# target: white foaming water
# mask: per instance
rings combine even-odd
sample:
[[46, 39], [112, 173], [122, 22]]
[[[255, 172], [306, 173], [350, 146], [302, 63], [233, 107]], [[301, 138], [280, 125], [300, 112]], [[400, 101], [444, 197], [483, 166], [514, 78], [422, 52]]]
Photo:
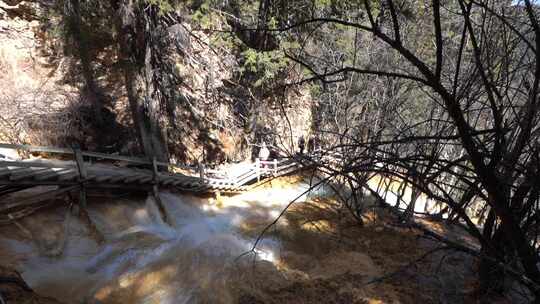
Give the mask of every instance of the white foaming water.
[[[28, 284], [42, 295], [54, 297], [66, 303], [199, 303], [202, 296], [211, 303], [229, 303], [232, 298], [225, 287], [229, 273], [235, 269], [238, 257], [252, 248], [254, 239], [241, 234], [242, 227], [247, 223], [268, 223], [278, 215], [285, 206], [308, 188], [305, 183], [287, 188], [258, 190], [232, 197], [224, 197], [218, 202], [212, 199], [205, 199], [184, 195], [160, 194], [172, 226], [163, 223], [153, 199], [149, 198], [144, 202], [121, 201], [91, 205], [90, 215], [106, 238], [105, 244], [99, 246], [89, 237], [85, 227], [74, 217], [70, 222], [66, 248], [61, 257], [48, 257], [40, 255], [30, 240], [24, 241], [0, 239], [0, 246], [7, 248], [14, 254], [25, 257], [19, 268]], [[279, 259], [279, 240], [265, 237], [256, 249], [257, 259], [273, 262]], [[303, 195], [296, 201], [301, 202], [308, 199], [308, 195]]]

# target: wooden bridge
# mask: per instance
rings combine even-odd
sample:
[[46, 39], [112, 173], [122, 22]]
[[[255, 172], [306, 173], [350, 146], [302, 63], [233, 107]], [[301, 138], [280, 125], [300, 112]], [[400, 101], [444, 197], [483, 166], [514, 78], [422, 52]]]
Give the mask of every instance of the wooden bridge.
[[[78, 203], [84, 209], [86, 205], [86, 190], [93, 189], [123, 188], [152, 191], [160, 206], [158, 188], [171, 188], [179, 190], [200, 193], [236, 193], [245, 191], [264, 180], [285, 175], [300, 169], [302, 165], [292, 159], [265, 161], [258, 161], [243, 168], [239, 174], [232, 176], [225, 172], [205, 169], [205, 166], [189, 166], [139, 158], [60, 148], [5, 144], [0, 143], [0, 148], [16, 150], [25, 153], [39, 152], [51, 155], [54, 159], [15, 160], [0, 156], [0, 224], [12, 221], [34, 212], [59, 197], [76, 191], [80, 192]], [[37, 186], [54, 186], [53, 189], [22, 200], [20, 198], [12, 199], [13, 193]]]

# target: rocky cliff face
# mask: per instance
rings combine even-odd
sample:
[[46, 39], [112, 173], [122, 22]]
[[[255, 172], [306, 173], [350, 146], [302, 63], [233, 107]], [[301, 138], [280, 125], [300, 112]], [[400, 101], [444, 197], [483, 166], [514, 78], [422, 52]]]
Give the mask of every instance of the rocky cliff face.
[[0, 99], [2, 106], [0, 110], [0, 137], [1, 141], [22, 142], [35, 142], [34, 136], [38, 135], [39, 130], [32, 130], [37, 133], [33, 133], [29, 127], [34, 120], [49, 113], [60, 113], [67, 107], [69, 97], [72, 93], [70, 89], [58, 83], [60, 76], [57, 70], [53, 69], [49, 66], [46, 54], [41, 53], [40, 24], [38, 20], [38, 6], [32, 3], [15, 1], [0, 1], [0, 87], [2, 92]]
[[[0, 0], [0, 89], [3, 93], [0, 98], [0, 140], [4, 141], [42, 145], [69, 146], [75, 143], [88, 150], [140, 154], [119, 66], [117, 45], [109, 41], [116, 34], [97, 29], [90, 39], [92, 62], [98, 86], [103, 89], [102, 99], [105, 124], [96, 125], [82, 78], [81, 63], [69, 48], [68, 42], [61, 34], [63, 22], [59, 15], [52, 13], [54, 3]], [[257, 145], [264, 141], [278, 149], [293, 149], [298, 137], [308, 133], [311, 122], [310, 97], [306, 92], [281, 89], [277, 92], [257, 92], [258, 88], [241, 73], [242, 61], [237, 51], [226, 47], [215, 48], [211, 46], [211, 38], [204, 32], [194, 32], [188, 22], [176, 22], [165, 29], [164, 47], [168, 48], [167, 68], [162, 71], [178, 80], [167, 88], [170, 95], [167, 105], [162, 105], [163, 126], [167, 131], [169, 149], [173, 160], [187, 163], [241, 160], [251, 157], [257, 149]]]

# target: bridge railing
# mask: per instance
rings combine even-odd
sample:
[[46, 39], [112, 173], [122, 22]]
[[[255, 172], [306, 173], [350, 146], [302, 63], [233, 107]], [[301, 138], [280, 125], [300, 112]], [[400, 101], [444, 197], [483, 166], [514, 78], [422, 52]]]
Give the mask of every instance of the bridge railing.
[[273, 174], [277, 174], [278, 168], [278, 161], [279, 160], [275, 159], [271, 161], [259, 160], [261, 159], [257, 158], [255, 164], [255, 166], [259, 175], [264, 174], [269, 174], [269, 173]]
[[[71, 155], [75, 156], [76, 153], [76, 149], [60, 148], [54, 147], [14, 144], [0, 143], [0, 148], [16, 150], [21, 150], [29, 152], [36, 152], [56, 154]], [[117, 161], [123, 161], [129, 163], [141, 165], [147, 165], [151, 166], [155, 163], [150, 159], [138, 157], [127, 156], [108, 154], [96, 152], [82, 151], [81, 149], [80, 154], [85, 157], [96, 159], [101, 159]], [[199, 167], [175, 163], [162, 162], [156, 161], [155, 164], [160, 167], [175, 168], [190, 171], [196, 173], [200, 171]]]

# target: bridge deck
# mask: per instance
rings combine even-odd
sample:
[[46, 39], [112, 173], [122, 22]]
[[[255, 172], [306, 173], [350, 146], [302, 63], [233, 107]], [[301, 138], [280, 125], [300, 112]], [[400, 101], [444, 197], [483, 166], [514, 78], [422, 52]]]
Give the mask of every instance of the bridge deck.
[[201, 192], [216, 190], [242, 191], [246, 190], [243, 184], [236, 184], [234, 180], [228, 179], [209, 179], [177, 173], [158, 172], [156, 175], [152, 170], [146, 169], [123, 167], [101, 164], [91, 164], [85, 163], [86, 176], [82, 178], [76, 162], [64, 161], [56, 161], [52, 162], [44, 161], [0, 161], [0, 186], [60, 185], [59, 186], [84, 184], [89, 187], [110, 187], [139, 186], [144, 185], [151, 186], [156, 185], [173, 187], [182, 190]]

